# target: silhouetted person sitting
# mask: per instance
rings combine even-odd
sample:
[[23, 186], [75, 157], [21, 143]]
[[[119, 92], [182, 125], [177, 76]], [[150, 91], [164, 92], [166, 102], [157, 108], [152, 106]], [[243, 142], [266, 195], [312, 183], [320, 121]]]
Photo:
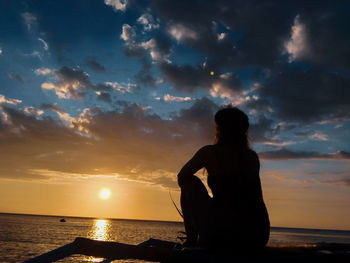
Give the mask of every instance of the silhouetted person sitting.
[[[187, 239], [184, 245], [196, 245], [210, 247], [234, 246], [235, 248], [246, 247], [259, 249], [265, 247], [269, 237], [270, 225], [268, 214], [264, 203], [259, 175], [260, 164], [257, 154], [249, 148], [248, 137], [249, 120], [246, 114], [237, 108], [228, 107], [218, 111], [215, 116], [216, 130], [214, 144], [202, 147], [185, 165], [178, 175], [178, 182], [181, 189], [181, 206], [184, 218], [184, 222]], [[211, 199], [201, 180], [193, 174], [204, 167], [208, 175], [207, 181], [213, 195]]]

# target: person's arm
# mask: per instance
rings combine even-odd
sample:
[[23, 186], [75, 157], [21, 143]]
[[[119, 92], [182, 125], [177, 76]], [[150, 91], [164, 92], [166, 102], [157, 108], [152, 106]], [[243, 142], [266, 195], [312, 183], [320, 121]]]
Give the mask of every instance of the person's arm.
[[205, 166], [208, 154], [208, 151], [210, 147], [210, 145], [206, 146], [205, 146], [198, 150], [196, 154], [186, 163], [180, 171], [178, 175], [178, 183], [180, 188], [186, 178], [192, 176], [199, 170]]

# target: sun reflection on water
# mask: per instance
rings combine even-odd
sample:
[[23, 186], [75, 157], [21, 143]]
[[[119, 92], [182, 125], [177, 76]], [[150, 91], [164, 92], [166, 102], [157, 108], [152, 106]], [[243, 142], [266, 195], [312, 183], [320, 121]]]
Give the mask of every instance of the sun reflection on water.
[[110, 228], [110, 224], [109, 220], [101, 219], [96, 219], [90, 232], [89, 233], [88, 237], [92, 239], [97, 240], [105, 241], [109, 240], [109, 238], [110, 232], [109, 234]]
[[[88, 238], [90, 238], [96, 240], [105, 241], [109, 241], [110, 239], [110, 233], [111, 223], [109, 220], [101, 219], [95, 219], [93, 223], [93, 225], [91, 229], [88, 233]], [[91, 257], [88, 257], [88, 262], [99, 262], [103, 261], [103, 259], [89, 256]]]

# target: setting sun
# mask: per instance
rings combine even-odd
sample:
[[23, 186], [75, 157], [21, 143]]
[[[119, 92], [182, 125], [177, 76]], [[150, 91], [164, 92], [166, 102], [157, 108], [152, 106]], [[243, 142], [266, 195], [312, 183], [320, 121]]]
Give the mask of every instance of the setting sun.
[[100, 198], [106, 200], [104, 199], [109, 199], [111, 194], [111, 192], [108, 188], [104, 188], [100, 190], [99, 195]]

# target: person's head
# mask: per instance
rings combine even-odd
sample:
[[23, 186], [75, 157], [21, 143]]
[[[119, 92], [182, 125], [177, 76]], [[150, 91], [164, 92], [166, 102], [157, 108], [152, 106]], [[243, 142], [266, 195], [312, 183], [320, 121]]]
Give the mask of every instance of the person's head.
[[245, 149], [249, 148], [248, 137], [249, 120], [247, 115], [242, 111], [235, 107], [229, 106], [219, 110], [215, 115], [216, 130], [215, 133], [215, 144], [230, 145], [238, 149]]

